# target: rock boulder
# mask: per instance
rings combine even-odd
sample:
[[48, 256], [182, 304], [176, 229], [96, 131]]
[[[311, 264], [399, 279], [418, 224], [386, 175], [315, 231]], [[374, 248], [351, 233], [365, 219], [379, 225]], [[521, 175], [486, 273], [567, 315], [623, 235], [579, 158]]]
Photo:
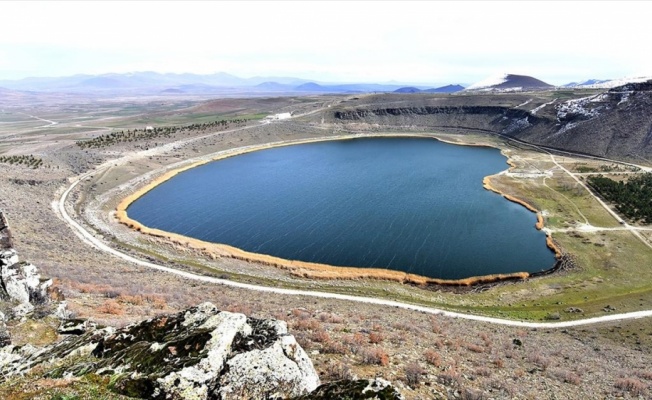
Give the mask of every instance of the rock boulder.
[[298, 397], [291, 400], [319, 400], [342, 399], [357, 399], [361, 400], [365, 399], [386, 400], [403, 400], [404, 398], [390, 382], [380, 378], [375, 379], [349, 380], [344, 380], [326, 383], [320, 386], [310, 394]]
[[[281, 399], [305, 395], [319, 386], [319, 378], [308, 356], [288, 332], [286, 324], [281, 321], [249, 318], [242, 314], [219, 311], [209, 302], [176, 314], [161, 316], [119, 329], [84, 327], [87, 331], [78, 336], [73, 336], [55, 345], [31, 351], [11, 346], [0, 349], [0, 375], [6, 377], [21, 374], [38, 365], [50, 365], [49, 377], [78, 376], [92, 372], [112, 376], [112, 390], [128, 396], [156, 399]], [[70, 359], [75, 356], [75, 363], [50, 364]]]

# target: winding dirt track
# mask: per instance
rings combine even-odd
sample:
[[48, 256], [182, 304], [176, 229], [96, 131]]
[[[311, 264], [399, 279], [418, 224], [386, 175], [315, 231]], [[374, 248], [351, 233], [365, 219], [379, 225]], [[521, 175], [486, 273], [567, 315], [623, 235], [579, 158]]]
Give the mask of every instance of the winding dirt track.
[[159, 265], [154, 263], [141, 260], [110, 247], [95, 237], [68, 214], [65, 206], [69, 193], [83, 180], [109, 167], [107, 164], [77, 177], [75, 181], [63, 192], [57, 204], [52, 204], [64, 220], [83, 241], [99, 250], [114, 256], [141, 266], [168, 273], [175, 274], [187, 279], [263, 292], [267, 292], [287, 295], [317, 297], [380, 305], [399, 308], [432, 314], [509, 326], [533, 328], [560, 328], [589, 325], [606, 322], [641, 318], [652, 316], [652, 310], [646, 310], [634, 312], [608, 315], [580, 320], [557, 322], [531, 322], [503, 319], [448, 311], [440, 309], [399, 302], [390, 300], [305, 290], [283, 289], [237, 282], [199, 275]]

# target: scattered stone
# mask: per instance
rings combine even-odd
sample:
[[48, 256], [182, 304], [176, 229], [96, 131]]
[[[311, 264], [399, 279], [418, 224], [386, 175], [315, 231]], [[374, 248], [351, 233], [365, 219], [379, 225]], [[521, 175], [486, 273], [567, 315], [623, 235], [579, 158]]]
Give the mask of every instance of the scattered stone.
[[403, 400], [404, 398], [398, 390], [387, 381], [380, 378], [365, 380], [344, 380], [326, 383], [320, 386], [315, 390], [309, 394], [294, 398], [291, 400], [319, 400], [342, 399], [360, 399], [395, 400]]
[[53, 313], [54, 316], [64, 321], [69, 319], [72, 318], [72, 313], [67, 307], [67, 302], [65, 301], [61, 301], [57, 306], [56, 310]]
[[559, 312], [552, 312], [554, 313], [550, 313], [544, 318], [547, 320], [560, 320], [561, 318], [561, 316]]
[[575, 307], [570, 307], [566, 309], [565, 312], [570, 313], [582, 313], [584, 312], [583, 309]]
[[516, 346], [522, 346], [522, 344], [523, 344], [521, 340], [517, 338], [514, 338], [512, 341], [512, 343]]
[[62, 322], [56, 331], [60, 334], [71, 335], [80, 335], [93, 330], [97, 329], [97, 324], [93, 323], [93, 322], [81, 319], [69, 319]]
[[608, 305], [602, 309], [605, 312], [611, 312], [616, 311], [616, 308], [611, 306], [612, 305]]

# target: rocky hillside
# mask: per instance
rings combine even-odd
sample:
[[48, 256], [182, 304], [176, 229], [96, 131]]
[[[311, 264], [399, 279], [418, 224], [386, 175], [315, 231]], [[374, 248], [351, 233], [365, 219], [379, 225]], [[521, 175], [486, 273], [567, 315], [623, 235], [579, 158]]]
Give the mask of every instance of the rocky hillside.
[[0, 384], [30, 373], [38, 367], [38, 374], [53, 380], [64, 380], [72, 377], [105, 376], [110, 378], [106, 387], [112, 392], [132, 398], [162, 399], [293, 399], [360, 398], [397, 399], [403, 398], [395, 388], [382, 379], [338, 382], [320, 386], [320, 379], [310, 359], [288, 330], [284, 321], [249, 318], [243, 314], [220, 311], [211, 303], [204, 303], [173, 315], [164, 315], [118, 329], [111, 327], [100, 327], [86, 321], [74, 320], [65, 321], [58, 330], [67, 337], [52, 345], [43, 347], [7, 345], [0, 349]]
[[459, 133], [470, 132], [482, 132], [507, 136], [530, 143], [590, 155], [633, 161], [652, 158], [652, 80], [644, 83], [633, 83], [605, 91], [576, 91], [512, 94], [474, 94], [454, 96], [439, 96], [412, 98], [405, 95], [382, 95], [365, 97], [363, 105], [350, 104], [341, 106], [332, 112], [332, 122], [353, 127], [363, 123], [366, 129], [371, 126], [431, 130]]

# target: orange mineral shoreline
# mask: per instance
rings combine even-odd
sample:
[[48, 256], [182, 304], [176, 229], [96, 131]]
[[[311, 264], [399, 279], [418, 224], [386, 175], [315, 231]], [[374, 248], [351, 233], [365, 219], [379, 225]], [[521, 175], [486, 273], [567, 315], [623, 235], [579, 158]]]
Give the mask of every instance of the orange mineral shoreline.
[[[189, 169], [214, 161], [254, 151], [278, 147], [314, 142], [352, 139], [364, 137], [423, 137], [432, 138], [443, 142], [460, 145], [460, 143], [449, 142], [427, 135], [376, 134], [378, 135], [348, 135], [336, 137], [309, 139], [247, 147], [221, 153], [214, 157], [194, 162], [186, 166], [165, 173], [123, 199], [116, 208], [116, 217], [119, 222], [141, 233], [163, 239], [202, 252], [211, 258], [226, 257], [253, 262], [271, 266], [284, 270], [295, 276], [316, 279], [377, 279], [424, 286], [470, 286], [512, 280], [524, 280], [531, 276], [526, 272], [487, 275], [454, 280], [431, 278], [394, 270], [375, 268], [351, 267], [340, 267], [324, 264], [285, 259], [267, 255], [249, 252], [229, 245], [207, 242], [173, 233], [147, 227], [129, 217], [126, 210], [136, 200], [160, 184]], [[537, 214], [537, 229], [543, 229], [543, 218], [534, 207], [523, 201], [502, 193], [491, 186], [489, 177], [484, 177], [483, 184], [485, 189], [493, 191], [512, 201], [522, 205]], [[549, 235], [546, 242], [548, 247], [555, 252], [557, 258], [561, 257], [561, 253]], [[508, 164], [513, 165], [508, 158]]]

